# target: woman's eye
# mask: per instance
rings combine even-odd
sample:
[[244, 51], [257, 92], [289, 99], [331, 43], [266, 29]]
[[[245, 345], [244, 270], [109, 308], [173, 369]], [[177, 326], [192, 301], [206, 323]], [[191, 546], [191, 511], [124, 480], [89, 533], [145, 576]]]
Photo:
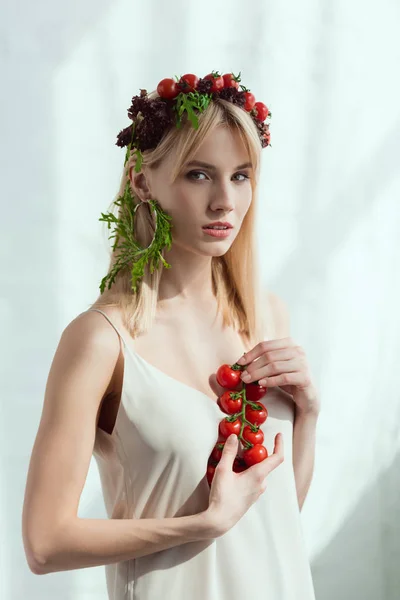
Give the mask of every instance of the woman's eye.
[[[187, 174], [187, 177], [191, 179], [193, 179], [196, 181], [200, 181], [202, 180], [197, 178], [192, 176], [199, 175], [205, 175], [205, 173], [198, 171], [192, 171]], [[249, 177], [247, 174], [243, 173], [238, 173], [234, 175], [236, 176], [237, 175], [244, 177], [245, 178], [237, 181], [244, 181], [249, 179]]]
[[[192, 178], [193, 178], [194, 175], [200, 175], [198, 174], [202, 175], [203, 174], [204, 176], [204, 173], [196, 171], [192, 171], [187, 174], [187, 177]], [[194, 178], [195, 180], [199, 180], [195, 177]]]
[[239, 175], [245, 178], [241, 180], [239, 181], [244, 181], [250, 179], [250, 178], [247, 174], [243, 173], [239, 173], [236, 175]]

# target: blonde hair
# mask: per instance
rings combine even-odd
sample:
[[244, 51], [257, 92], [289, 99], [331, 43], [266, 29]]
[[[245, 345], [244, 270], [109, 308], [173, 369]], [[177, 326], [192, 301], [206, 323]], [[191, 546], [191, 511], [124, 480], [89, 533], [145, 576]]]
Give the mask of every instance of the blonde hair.
[[[224, 326], [232, 326], [243, 335], [249, 346], [263, 339], [266, 331], [266, 300], [261, 300], [259, 282], [259, 267], [255, 244], [255, 215], [260, 163], [261, 144], [256, 127], [251, 118], [243, 109], [228, 101], [219, 98], [211, 102], [205, 111], [198, 115], [199, 126], [197, 130], [183, 115], [181, 128], [174, 127], [168, 130], [156, 148], [142, 152], [142, 168], [157, 168], [168, 153], [174, 152], [175, 164], [170, 181], [171, 185], [181, 172], [186, 162], [191, 160], [206, 137], [212, 134], [216, 127], [223, 125], [238, 133], [245, 146], [253, 167], [253, 174], [251, 178], [252, 200], [239, 232], [228, 251], [222, 256], [211, 257], [212, 285], [219, 309], [222, 313]], [[120, 271], [110, 289], [106, 288], [92, 306], [96, 307], [117, 306], [120, 310], [123, 323], [133, 338], [147, 331], [151, 326], [156, 314], [159, 286], [163, 268], [162, 262], [152, 275], [147, 268], [135, 294], [131, 288], [131, 273], [129, 268]], [[141, 245], [146, 247], [150, 244], [154, 234], [154, 217], [147, 204], [135, 212], [134, 235]], [[118, 196], [123, 195], [129, 176], [129, 170], [136, 165], [136, 156], [132, 152], [123, 170]], [[118, 248], [110, 256], [109, 273], [116, 260]], [[157, 92], [152, 92], [148, 98], [158, 98]], [[140, 200], [131, 189], [135, 202]], [[168, 263], [168, 252], [162, 254]], [[115, 207], [113, 200], [109, 210]]]

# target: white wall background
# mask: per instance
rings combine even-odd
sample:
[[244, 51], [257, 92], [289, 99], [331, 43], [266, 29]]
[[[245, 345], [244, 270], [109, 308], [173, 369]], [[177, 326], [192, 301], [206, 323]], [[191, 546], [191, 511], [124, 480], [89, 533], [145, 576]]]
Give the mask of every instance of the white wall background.
[[[21, 513], [28, 462], [39, 420], [48, 370], [61, 333], [67, 323], [94, 301], [108, 261], [106, 239], [99, 218], [116, 193], [125, 153], [114, 145], [117, 132], [127, 124], [126, 110], [139, 88], [154, 89], [160, 79], [189, 72], [204, 75], [212, 70], [242, 72], [243, 82], [272, 109], [271, 148], [264, 151], [258, 230], [264, 282], [289, 304], [293, 337], [306, 349], [323, 405], [318, 427], [315, 473], [302, 516], [318, 600], [394, 600], [400, 598], [400, 316], [400, 122], [399, 43], [400, 7], [398, 0], [273, 2], [268, 0], [183, 1], [71, 0], [65, 2], [1, 0], [0, 31], [1, 80], [0, 111], [1, 139], [1, 347], [0, 600], [106, 600], [103, 566], [36, 577], [27, 568], [21, 538]], [[105, 517], [96, 467], [93, 461], [81, 501], [80, 516]]]

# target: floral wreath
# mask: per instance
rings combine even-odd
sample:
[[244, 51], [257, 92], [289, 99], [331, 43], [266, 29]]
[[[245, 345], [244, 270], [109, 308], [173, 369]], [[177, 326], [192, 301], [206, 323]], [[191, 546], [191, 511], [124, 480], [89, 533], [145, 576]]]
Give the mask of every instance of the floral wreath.
[[[146, 89], [140, 89], [140, 95], [134, 96], [127, 112], [132, 123], [117, 134], [116, 146], [127, 148], [125, 156], [124, 167], [132, 154], [136, 155], [135, 172], [140, 172], [142, 165], [142, 152], [156, 147], [164, 136], [165, 132], [175, 125], [178, 129], [182, 127], [182, 116], [185, 111], [193, 127], [198, 129], [198, 119], [196, 113], [205, 111], [211, 101], [222, 99], [233, 103], [249, 113], [256, 126], [262, 149], [270, 145], [269, 124], [272, 114], [263, 102], [257, 101], [253, 93], [241, 83], [240, 74], [227, 73], [222, 75], [217, 71], [213, 71], [201, 79], [193, 74], [186, 74], [179, 77], [162, 79], [157, 86], [158, 97], [150, 99]], [[155, 199], [135, 204], [129, 180], [122, 195], [113, 203], [121, 207], [119, 219], [113, 213], [101, 214], [99, 221], [107, 222], [109, 230], [114, 223], [114, 230], [108, 239], [115, 238], [112, 251], [121, 250], [111, 270], [101, 281], [100, 288], [102, 294], [108, 280], [108, 288], [110, 288], [119, 270], [130, 267], [131, 271], [133, 292], [137, 292], [137, 281], [143, 277], [145, 266], [148, 262], [152, 274], [161, 260], [165, 268], [171, 268], [160, 252], [165, 247], [169, 250], [172, 245], [170, 216], [165, 213]], [[143, 249], [133, 236], [133, 223], [136, 210], [142, 204], [148, 204], [156, 215], [155, 233], [151, 244]]]

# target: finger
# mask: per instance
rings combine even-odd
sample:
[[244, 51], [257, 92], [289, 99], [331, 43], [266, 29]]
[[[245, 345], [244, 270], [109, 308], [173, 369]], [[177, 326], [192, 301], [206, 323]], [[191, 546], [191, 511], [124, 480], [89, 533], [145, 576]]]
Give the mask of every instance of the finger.
[[[274, 376], [269, 376], [266, 378], [260, 378], [260, 385], [265, 385], [273, 387], [276, 386], [291, 385], [299, 387], [306, 387], [308, 384], [308, 379], [301, 370], [294, 372], [290, 372], [282, 373], [278, 375]], [[267, 379], [265, 383], [261, 383], [263, 379]]]
[[273, 453], [260, 463], [252, 466], [249, 470], [253, 470], [254, 473], [263, 477], [264, 479], [267, 475], [284, 461], [284, 451], [283, 434], [278, 432], [275, 437], [274, 449]]
[[284, 461], [284, 446], [283, 435], [280, 431], [275, 437], [274, 450], [272, 454], [265, 460], [269, 462], [269, 467], [271, 471]]
[[[253, 362], [250, 366], [245, 368], [248, 374], [249, 372], [250, 378], [243, 380], [248, 383], [278, 375], [282, 373], [294, 373], [301, 370], [301, 363], [297, 357], [282, 361], [276, 361], [272, 362], [262, 356], [257, 361]], [[243, 377], [243, 372], [240, 376]]]
[[283, 458], [284, 456], [284, 443], [283, 436], [282, 432], [278, 432], [275, 437], [274, 450], [273, 454], [277, 454]]
[[282, 338], [271, 340], [265, 340], [258, 343], [254, 348], [247, 352], [243, 354], [241, 358], [237, 362], [239, 365], [248, 364], [259, 357], [264, 353], [268, 351], [281, 349], [285, 349], [289, 346], [295, 346], [292, 338], [288, 337], [286, 338]]
[[266, 360], [266, 364], [269, 363], [279, 361], [281, 360], [284, 361], [297, 358], [298, 354], [295, 347], [288, 346], [281, 349], [275, 350], [271, 350], [264, 352], [260, 358], [260, 362], [262, 360]]
[[224, 445], [222, 452], [221, 458], [217, 466], [222, 466], [222, 468], [228, 467], [232, 469], [233, 462], [236, 456], [238, 448], [238, 438], [236, 434], [231, 434], [227, 439]]
[[[252, 366], [259, 368], [260, 367], [274, 362], [281, 361], [286, 361], [298, 358], [298, 354], [294, 347], [286, 347], [278, 350], [263, 351], [265, 352], [260, 355], [260, 357], [253, 362]], [[243, 364], [248, 364], [247, 362]]]

